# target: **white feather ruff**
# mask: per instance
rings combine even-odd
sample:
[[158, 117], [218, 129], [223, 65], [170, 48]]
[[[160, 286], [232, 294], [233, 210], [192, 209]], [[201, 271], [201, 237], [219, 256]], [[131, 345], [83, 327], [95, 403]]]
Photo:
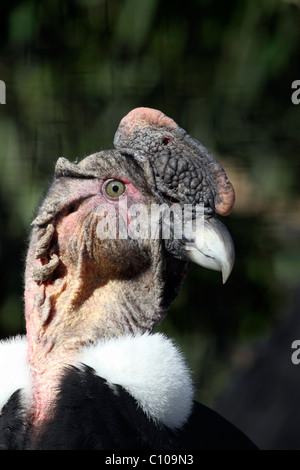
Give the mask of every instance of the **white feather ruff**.
[[191, 412], [193, 399], [193, 389], [190, 374], [182, 355], [172, 341], [161, 334], [145, 334], [123, 337], [109, 340], [86, 348], [81, 357], [81, 362], [93, 368], [99, 376], [104, 377], [110, 384], [118, 384], [125, 388], [136, 400], [139, 405], [147, 415], [157, 421], [162, 423], [171, 428], [180, 428], [187, 420]]
[[[181, 353], [171, 340], [159, 333], [153, 334], [146, 333], [134, 336], [132, 335], [100, 341], [94, 345], [86, 346], [77, 357], [74, 365], [79, 367], [82, 363], [94, 369], [95, 373], [105, 379], [110, 384], [119, 384], [134, 397], [138, 404], [149, 417], [173, 429], [180, 428], [187, 421], [192, 409], [193, 397], [193, 389], [190, 374]], [[18, 336], [0, 342], [0, 410], [7, 402], [12, 394], [18, 389], [22, 389], [22, 398], [26, 407], [30, 407], [31, 383], [30, 371], [27, 360], [27, 352], [28, 344], [25, 336]]]
[[26, 336], [17, 336], [8, 339], [0, 341], [0, 410], [7, 402], [13, 393], [17, 390], [22, 389], [23, 395], [24, 398], [29, 396], [31, 385], [30, 372], [27, 360], [27, 351], [28, 345]]

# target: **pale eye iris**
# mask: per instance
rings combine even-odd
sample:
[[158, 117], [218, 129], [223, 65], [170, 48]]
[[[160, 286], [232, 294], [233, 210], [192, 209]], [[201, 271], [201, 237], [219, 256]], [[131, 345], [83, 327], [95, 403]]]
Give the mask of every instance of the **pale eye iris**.
[[125, 190], [125, 186], [123, 182], [117, 180], [113, 180], [106, 186], [106, 190], [107, 194], [111, 197], [119, 197], [123, 194]]

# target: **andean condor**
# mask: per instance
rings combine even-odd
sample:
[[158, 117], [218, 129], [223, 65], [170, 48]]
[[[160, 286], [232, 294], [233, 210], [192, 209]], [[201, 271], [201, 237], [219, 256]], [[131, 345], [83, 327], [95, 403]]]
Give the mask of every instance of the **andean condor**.
[[[201, 449], [256, 449], [255, 445], [242, 433], [218, 414], [193, 400], [193, 387], [190, 373], [181, 353], [171, 340], [159, 333], [154, 333], [153, 328], [163, 320], [183, 281], [190, 261], [222, 272], [224, 283], [230, 273], [234, 259], [233, 243], [227, 230], [214, 214], [228, 215], [234, 203], [234, 191], [217, 159], [172, 120], [159, 111], [147, 108], [137, 108], [123, 118], [115, 135], [114, 149], [97, 152], [74, 164], [61, 157], [57, 162], [53, 180], [33, 222], [25, 273], [25, 313], [27, 334], [0, 342], [0, 448], [9, 450], [26, 449], [182, 450]], [[174, 235], [179, 226], [182, 230], [182, 237]]]

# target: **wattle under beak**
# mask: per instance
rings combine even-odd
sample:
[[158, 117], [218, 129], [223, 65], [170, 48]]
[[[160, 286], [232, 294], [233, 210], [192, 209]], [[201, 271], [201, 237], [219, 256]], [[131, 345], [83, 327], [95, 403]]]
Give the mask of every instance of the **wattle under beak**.
[[[230, 234], [228, 230], [219, 220], [214, 217], [207, 218], [203, 217], [197, 225], [193, 233], [192, 237], [185, 233], [185, 239], [187, 240], [182, 247], [183, 248], [188, 259], [206, 268], [222, 272], [223, 283], [226, 282], [233, 268], [235, 257], [235, 251], [233, 242]], [[184, 228], [184, 232], [187, 232], [191, 229], [189, 224]]]

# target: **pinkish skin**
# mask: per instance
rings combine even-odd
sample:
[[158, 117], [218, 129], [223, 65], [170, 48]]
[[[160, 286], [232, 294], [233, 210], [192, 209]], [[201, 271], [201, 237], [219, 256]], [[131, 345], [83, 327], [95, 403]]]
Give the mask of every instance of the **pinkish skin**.
[[179, 127], [174, 120], [166, 116], [165, 114], [158, 110], [145, 107], [140, 107], [132, 110], [121, 120], [120, 125], [121, 128], [126, 126], [126, 131], [128, 134], [132, 133], [132, 129], [136, 127], [146, 127], [150, 126], [165, 127]]
[[235, 201], [235, 193], [234, 189], [232, 185], [228, 179], [224, 171], [219, 173], [219, 174], [216, 178], [218, 184], [219, 194], [219, 198], [221, 202], [216, 202], [215, 208], [218, 214], [225, 216], [229, 215], [234, 205]]
[[[72, 325], [69, 326], [66, 337], [70, 342], [66, 341], [62, 344], [56, 344], [55, 331], [51, 330], [51, 324], [55, 322], [55, 317], [61, 318], [63, 324], [63, 319], [56, 309], [56, 302], [59, 298], [68, 288], [67, 279], [58, 279], [52, 283], [47, 281], [40, 285], [32, 279], [33, 269], [42, 264], [41, 259], [35, 259], [36, 243], [32, 242], [29, 248], [28, 253], [25, 277], [26, 284], [25, 291], [25, 311], [28, 345], [28, 358], [32, 375], [32, 406], [30, 412], [30, 419], [35, 426], [39, 426], [48, 416], [51, 403], [56, 394], [56, 388], [59, 382], [64, 365], [74, 363], [77, 350], [82, 344], [76, 344], [76, 339], [72, 340]], [[56, 227], [58, 240], [66, 240], [66, 244], [71, 243], [74, 238], [79, 238], [81, 226], [80, 218], [84, 212], [92, 211], [96, 214], [102, 204], [110, 204], [115, 207], [117, 214], [119, 207], [122, 212], [121, 217], [127, 218], [126, 208], [119, 204], [119, 198], [111, 198], [105, 192], [103, 186], [104, 181], [90, 180], [79, 183], [79, 187], [75, 194], [74, 201], [70, 200], [69, 204], [81, 200], [86, 204], [82, 209], [81, 205], [77, 211], [61, 218]], [[126, 185], [125, 195], [128, 207], [132, 204], [143, 203], [144, 198], [128, 179], [116, 175], [109, 178], [123, 181]], [[43, 299], [52, 295], [54, 296], [54, 307], [52, 304], [51, 320], [47, 325], [41, 323]], [[70, 265], [70, 273], [77, 271]], [[72, 297], [72, 286], [70, 294]]]

